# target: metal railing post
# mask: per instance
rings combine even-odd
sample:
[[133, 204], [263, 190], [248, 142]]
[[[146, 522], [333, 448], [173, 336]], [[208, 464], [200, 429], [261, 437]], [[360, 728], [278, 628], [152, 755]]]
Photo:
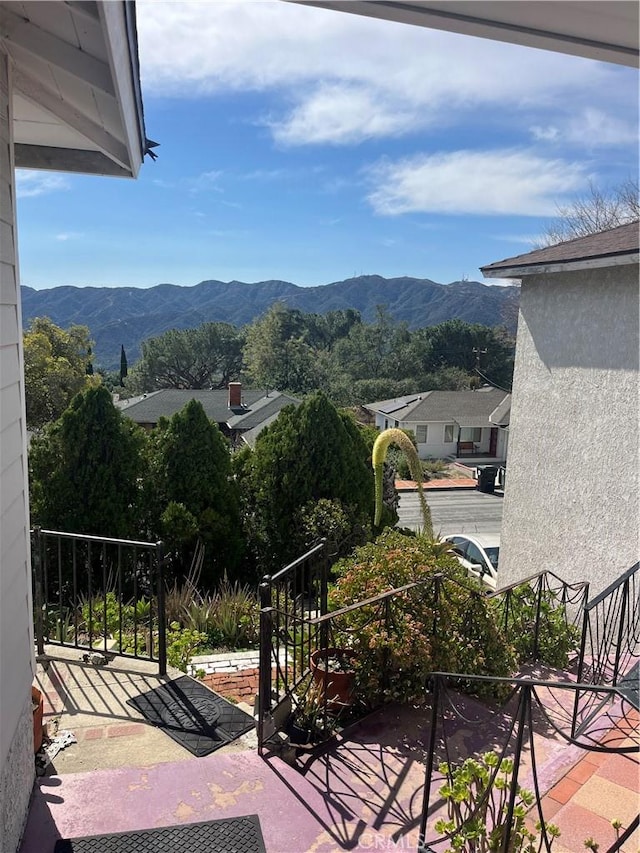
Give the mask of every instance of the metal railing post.
[[271, 659], [273, 624], [273, 608], [265, 607], [260, 610], [259, 653], [259, 678], [258, 701], [258, 722], [257, 726], [258, 752], [262, 756], [265, 739], [265, 724], [271, 711], [272, 693], [272, 663]]
[[[320, 540], [323, 547], [321, 563], [320, 616], [324, 616], [328, 611], [328, 553], [327, 538]], [[320, 631], [320, 647], [325, 649], [328, 645], [329, 626], [328, 623], [322, 623]]]
[[[167, 672], [166, 616], [164, 566], [165, 561], [163, 541], [156, 542], [156, 551], [158, 566], [157, 600], [158, 616], [158, 651], [159, 675], [164, 676]], [[153, 628], [150, 624], [150, 632]]]
[[623, 585], [622, 594], [622, 601], [620, 611], [620, 619], [617, 640], [613, 671], [613, 675], [612, 686], [616, 686], [619, 673], [620, 660], [624, 638], [624, 631], [629, 589], [629, 579], [627, 578]]
[[531, 700], [531, 685], [523, 684], [521, 693], [517, 726], [517, 737], [513, 765], [513, 773], [511, 778], [506, 820], [506, 830], [502, 846], [501, 853], [508, 853], [512, 849], [510, 844], [513, 827], [513, 819], [516, 801], [519, 792], [518, 777], [522, 752], [525, 728], [529, 715]]
[[[582, 635], [578, 662], [577, 679], [577, 684], [582, 684], [584, 676], [585, 659], [587, 636], [590, 631], [590, 622], [589, 611], [583, 606]], [[571, 739], [575, 738], [577, 729], [577, 720], [579, 707], [580, 691], [576, 690], [574, 698], [573, 709], [571, 724]]]
[[272, 605], [271, 596], [271, 592], [272, 580], [271, 575], [265, 575], [259, 585], [259, 600], [261, 608], [269, 607]]
[[433, 687], [432, 692], [431, 727], [429, 737], [429, 745], [427, 755], [427, 763], [425, 773], [425, 782], [423, 794], [422, 812], [420, 822], [418, 849], [419, 853], [427, 850], [426, 841], [429, 803], [435, 754], [437, 721], [437, 712], [439, 700], [440, 686], [440, 676], [435, 676], [432, 680]]
[[538, 583], [536, 607], [536, 615], [534, 633], [533, 656], [533, 660], [537, 662], [539, 655], [539, 642], [540, 626], [541, 608], [543, 585], [543, 574], [538, 579]]
[[35, 632], [37, 648], [37, 654], [40, 656], [44, 655], [44, 620], [43, 615], [44, 599], [41, 544], [41, 530], [39, 526], [33, 527], [33, 551], [32, 555], [34, 570], [34, 578]]

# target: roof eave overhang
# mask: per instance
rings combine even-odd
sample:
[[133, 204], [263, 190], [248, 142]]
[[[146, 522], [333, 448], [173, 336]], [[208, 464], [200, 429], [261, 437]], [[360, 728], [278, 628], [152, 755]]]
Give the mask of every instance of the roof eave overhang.
[[120, 109], [123, 127], [125, 144], [129, 154], [129, 163], [120, 165], [129, 170], [132, 177], [136, 177], [142, 164], [146, 145], [140, 77], [135, 10], [135, 3], [131, 0], [125, 0], [121, 3], [112, 2], [100, 3], [98, 7], [111, 68], [116, 96]]
[[[538, 27], [515, 20], [500, 20], [498, 15], [491, 16], [486, 7], [496, 7], [496, 3], [466, 2], [450, 2], [446, 4], [435, 2], [397, 2], [393, 0], [288, 0], [298, 3], [392, 21], [437, 29], [541, 49], [634, 67], [640, 65], [640, 54], [637, 47], [628, 43], [628, 38], [618, 29], [619, 39], [613, 43], [601, 40], [593, 27], [589, 29], [588, 37], [580, 32], [567, 32], [560, 28], [553, 28], [553, 6], [566, 8], [567, 2], [539, 3], [542, 8], [546, 7], [544, 17]], [[504, 5], [516, 8], [536, 5], [529, 3], [516, 4]], [[633, 3], [615, 5], [634, 7]]]
[[608, 256], [551, 263], [526, 264], [501, 267], [496, 268], [484, 267], [480, 268], [485, 278], [501, 278], [516, 279], [532, 275], [544, 275], [564, 272], [581, 271], [636, 264], [640, 262], [640, 252], [635, 252], [612, 256]]
[[[15, 163], [17, 167], [136, 178], [142, 164], [147, 145], [143, 114], [134, 1], [130, 0], [111, 0], [107, 2], [64, 2], [57, 0], [48, 4], [34, 4], [32, 16], [26, 3], [27, 18], [8, 6], [0, 8], [3, 29], [0, 37], [13, 62], [12, 82], [15, 94], [39, 113], [21, 123], [29, 129], [25, 137], [15, 130]], [[77, 29], [81, 32], [88, 31], [92, 39], [100, 40], [102, 46], [93, 54], [64, 39], [48, 25], [47, 16], [64, 13], [78, 22]], [[94, 93], [113, 100], [114, 107], [107, 125], [95, 108], [86, 109]], [[46, 75], [46, 63], [54, 71]]]

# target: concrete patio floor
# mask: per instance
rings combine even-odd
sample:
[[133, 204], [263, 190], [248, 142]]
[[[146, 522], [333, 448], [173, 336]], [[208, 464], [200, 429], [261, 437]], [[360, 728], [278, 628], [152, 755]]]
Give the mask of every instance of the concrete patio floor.
[[[80, 664], [78, 652], [65, 652], [64, 660], [56, 649], [57, 659], [50, 661], [46, 672], [39, 666], [38, 682], [46, 697], [45, 721], [60, 717], [60, 728], [72, 730], [79, 742], [59, 753], [47, 776], [37, 780], [20, 853], [51, 853], [56, 839], [200, 821], [258, 813], [268, 853], [330, 853], [347, 850], [416, 849], [430, 722], [430, 707], [388, 706], [350, 728], [318, 754], [301, 756], [294, 768], [275, 756], [258, 756], [253, 732], [205, 758], [197, 759], [157, 729], [146, 724], [126, 702], [127, 697], [150, 689], [161, 681], [150, 665], [116, 658], [103, 669]], [[552, 848], [559, 853], [577, 853], [591, 834], [605, 851], [615, 836], [610, 820], [618, 817], [626, 827], [638, 811], [638, 757], [588, 753], [567, 743], [547, 725], [536, 735], [535, 750], [545, 818], [560, 824], [562, 835]], [[453, 739], [460, 754], [470, 754], [497, 745], [502, 724], [498, 719], [495, 735], [461, 723]], [[621, 742], [638, 743], [638, 717], [629, 714], [622, 722], [615, 709], [602, 728]], [[489, 717], [483, 705], [467, 698], [460, 700], [465, 720]], [[638, 832], [621, 850], [636, 853], [640, 840]], [[530, 782], [530, 759], [527, 754], [523, 767], [522, 784]], [[558, 699], [556, 716], [559, 721], [567, 710]], [[437, 806], [428, 823], [435, 820]]]

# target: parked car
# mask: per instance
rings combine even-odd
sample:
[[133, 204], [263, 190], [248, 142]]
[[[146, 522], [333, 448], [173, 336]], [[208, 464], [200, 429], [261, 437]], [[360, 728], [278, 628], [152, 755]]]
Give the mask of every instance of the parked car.
[[478, 578], [491, 589], [495, 590], [497, 586], [497, 576], [499, 553], [499, 537], [479, 535], [471, 536], [464, 534], [455, 534], [444, 537], [443, 540], [453, 543], [453, 552], [461, 564], [467, 571], [470, 576]]

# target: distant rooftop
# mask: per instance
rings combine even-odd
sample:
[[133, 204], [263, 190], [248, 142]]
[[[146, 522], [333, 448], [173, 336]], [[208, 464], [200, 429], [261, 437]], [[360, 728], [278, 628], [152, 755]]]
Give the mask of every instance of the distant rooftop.
[[[490, 386], [473, 391], [469, 390], [457, 391], [427, 391], [394, 399], [365, 404], [364, 408], [372, 412], [387, 416], [399, 422], [432, 422], [457, 423], [461, 426], [489, 426], [495, 423], [502, 423], [509, 409], [510, 394]], [[490, 415], [500, 406], [501, 421], [492, 422]]]
[[241, 405], [230, 406], [229, 393], [228, 389], [206, 390], [161, 389], [129, 400], [118, 401], [117, 405], [124, 414], [139, 424], [156, 425], [162, 416], [169, 418], [180, 410], [192, 399], [199, 401], [209, 419], [232, 430], [259, 430], [269, 421], [273, 419], [285, 405], [299, 403], [298, 399], [274, 390], [254, 389], [241, 389]]
[[485, 277], [515, 277], [549, 271], [559, 271], [563, 269], [597, 267], [637, 262], [640, 245], [640, 226], [638, 220], [630, 223], [583, 237], [577, 238], [480, 267]]

